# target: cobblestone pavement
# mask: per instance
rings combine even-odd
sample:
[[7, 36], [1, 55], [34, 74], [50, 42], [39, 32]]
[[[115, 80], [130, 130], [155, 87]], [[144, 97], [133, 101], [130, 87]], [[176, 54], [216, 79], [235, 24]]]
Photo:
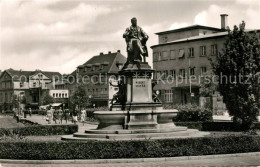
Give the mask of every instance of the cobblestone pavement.
[[259, 155], [255, 156], [249, 155], [250, 156], [236, 157], [217, 158], [213, 159], [206, 159], [201, 156], [202, 158], [203, 159], [189, 160], [165, 161], [151, 162], [130, 163], [116, 163], [96, 164], [1, 164], [0, 167], [52, 167], [85, 167], [83, 166], [92, 167], [180, 167], [201, 166], [205, 166], [203, 167], [212, 166], [260, 166], [260, 159]]

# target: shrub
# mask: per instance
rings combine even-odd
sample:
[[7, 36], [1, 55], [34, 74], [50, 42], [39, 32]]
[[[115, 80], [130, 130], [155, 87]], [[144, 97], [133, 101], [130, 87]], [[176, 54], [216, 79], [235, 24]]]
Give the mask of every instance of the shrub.
[[13, 128], [1, 128], [0, 131], [0, 136], [8, 135], [12, 134], [10, 133], [17, 134], [23, 136], [40, 136], [57, 135], [61, 135], [72, 134], [78, 131], [78, 125], [35, 125], [37, 126], [32, 126]]
[[235, 135], [231, 136], [212, 137], [196, 138], [170, 139], [153, 140], [113, 141], [98, 141], [76, 142], [68, 142], [58, 141], [48, 142], [32, 141], [28, 142], [24, 141], [6, 142], [0, 142], [0, 157], [4, 159], [35, 159], [39, 160], [48, 159], [102, 159], [125, 158], [143, 158], [164, 157], [187, 156], [207, 155], [214, 154], [243, 153], [241, 152], [253, 152], [260, 151], [260, 136], [240, 135]]
[[[240, 124], [239, 124], [232, 122], [175, 122], [175, 125], [178, 126], [185, 126], [191, 129], [196, 129], [204, 131], [242, 131], [243, 129]], [[254, 124], [254, 128], [256, 129], [260, 129], [260, 122], [255, 122]]]
[[211, 110], [197, 106], [198, 105], [180, 105], [176, 107], [178, 111], [179, 111], [177, 115], [174, 119], [174, 121], [179, 122], [185, 122], [200, 121], [205, 122], [212, 121], [213, 119]]
[[190, 129], [194, 129], [203, 130], [203, 122], [175, 122], [175, 125], [178, 126], [184, 126]]

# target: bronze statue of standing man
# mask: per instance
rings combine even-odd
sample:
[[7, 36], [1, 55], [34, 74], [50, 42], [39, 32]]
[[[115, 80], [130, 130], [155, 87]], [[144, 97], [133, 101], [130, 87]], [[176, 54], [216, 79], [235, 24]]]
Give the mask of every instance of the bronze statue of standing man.
[[124, 37], [127, 45], [127, 52], [128, 54], [127, 63], [131, 63], [140, 62], [142, 61], [142, 57], [140, 56], [143, 56], [144, 60], [143, 60], [145, 63], [145, 57], [148, 57], [148, 52], [147, 48], [146, 43], [149, 37], [148, 36], [143, 30], [142, 28], [137, 25], [137, 20], [136, 18], [132, 18], [131, 21], [132, 25], [126, 29], [125, 33], [123, 35], [123, 39]]

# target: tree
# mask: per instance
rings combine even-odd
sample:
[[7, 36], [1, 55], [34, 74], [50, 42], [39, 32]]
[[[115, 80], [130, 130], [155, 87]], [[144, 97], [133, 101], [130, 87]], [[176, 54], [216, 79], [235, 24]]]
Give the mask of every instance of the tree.
[[215, 76], [212, 73], [208, 72], [201, 78], [200, 91], [200, 95], [206, 97], [212, 97], [212, 96], [215, 92], [217, 88], [217, 84]]
[[73, 108], [74, 107], [78, 106], [81, 110], [81, 108], [85, 108], [90, 105], [90, 99], [89, 99], [85, 89], [85, 86], [83, 85], [78, 85], [76, 88], [76, 89], [71, 98], [71, 103], [73, 104]]
[[201, 98], [204, 98], [206, 102], [205, 103], [204, 105], [206, 109], [207, 108], [212, 110], [214, 109], [213, 105], [213, 101], [212, 97], [214, 94], [217, 88], [216, 76], [214, 75], [213, 75], [212, 71], [208, 71], [201, 79], [200, 86], [200, 94]]
[[247, 131], [253, 128], [253, 121], [257, 121], [257, 116], [259, 112], [259, 91], [258, 78], [259, 78], [257, 74], [260, 70], [260, 49], [258, 40], [255, 33], [253, 34], [245, 31], [245, 23], [244, 21], [238, 26], [240, 27], [234, 26], [234, 31], [228, 30], [228, 35], [224, 47], [223, 52], [217, 56], [215, 61], [211, 61], [213, 67], [214, 73], [218, 76], [219, 80], [219, 91], [223, 96], [223, 100], [225, 103], [230, 115], [233, 116], [233, 120], [241, 125], [242, 129]]
[[42, 99], [42, 100], [41, 104], [44, 105], [48, 105], [52, 103], [54, 103], [54, 98], [47, 93], [45, 93]]

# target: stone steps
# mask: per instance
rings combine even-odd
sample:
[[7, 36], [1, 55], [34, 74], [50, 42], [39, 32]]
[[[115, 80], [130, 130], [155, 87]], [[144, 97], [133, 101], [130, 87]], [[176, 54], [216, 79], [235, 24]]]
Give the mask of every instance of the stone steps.
[[144, 129], [128, 130], [95, 130], [97, 129], [93, 130], [85, 130], [85, 133], [92, 134], [127, 134], [144, 133], [156, 133], [171, 132], [186, 131], [187, 129], [187, 127], [178, 126], [178, 127], [169, 128], [161, 129]]
[[115, 140], [136, 140], [155, 139], [163, 139], [182, 138], [187, 138], [202, 137], [210, 134], [207, 132], [201, 132], [196, 129], [188, 129], [187, 131], [175, 132], [156, 133], [152, 133], [132, 134], [94, 134], [80, 133], [76, 133], [72, 135], [70, 135], [62, 136], [62, 140], [84, 141], [93, 140], [100, 140], [104, 141]]

